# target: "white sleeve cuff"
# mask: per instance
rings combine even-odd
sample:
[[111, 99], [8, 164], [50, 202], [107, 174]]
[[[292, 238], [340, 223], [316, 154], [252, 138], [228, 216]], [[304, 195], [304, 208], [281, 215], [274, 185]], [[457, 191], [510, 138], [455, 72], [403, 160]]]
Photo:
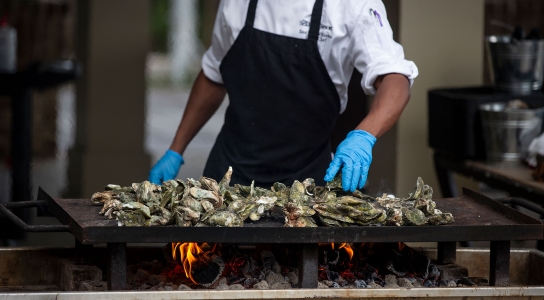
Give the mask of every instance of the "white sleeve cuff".
[[383, 61], [372, 63], [366, 67], [366, 72], [364, 72], [361, 84], [365, 94], [369, 95], [373, 95], [376, 93], [376, 89], [374, 88], [374, 84], [378, 76], [394, 73], [401, 74], [407, 77], [410, 82], [410, 86], [412, 86], [414, 80], [418, 75], [418, 69], [416, 65], [411, 61], [406, 60], [402, 59], [403, 60]]
[[220, 71], [219, 66], [220, 68], [221, 61], [217, 61], [214, 57], [212, 53], [212, 48], [210, 47], [205, 53], [203, 56], [202, 61], [202, 69], [205, 76], [212, 81], [221, 84], [223, 84], [223, 80]]

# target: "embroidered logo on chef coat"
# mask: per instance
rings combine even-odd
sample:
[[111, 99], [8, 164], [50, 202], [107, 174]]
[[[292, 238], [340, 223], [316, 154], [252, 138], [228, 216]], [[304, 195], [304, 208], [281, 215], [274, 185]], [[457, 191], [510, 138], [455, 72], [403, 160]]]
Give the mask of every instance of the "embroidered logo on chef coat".
[[[320, 26], [319, 36], [319, 40], [318, 41], [322, 42], [332, 38], [332, 26], [331, 26], [321, 23]], [[310, 25], [311, 22], [306, 20], [302, 20], [298, 23], [302, 26], [299, 30], [299, 34], [303, 34], [305, 38], [307, 38]]]
[[374, 19], [377, 25], [380, 25], [378, 26], [383, 27], [383, 25], [382, 20], [380, 14], [376, 11], [378, 10], [370, 9], [370, 14]]

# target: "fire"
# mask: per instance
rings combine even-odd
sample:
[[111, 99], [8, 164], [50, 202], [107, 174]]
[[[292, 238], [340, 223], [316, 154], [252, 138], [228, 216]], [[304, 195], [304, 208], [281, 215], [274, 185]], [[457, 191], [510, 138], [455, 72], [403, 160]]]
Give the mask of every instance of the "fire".
[[[339, 249], [344, 249], [347, 253], [349, 256], [350, 260], [351, 260], [354, 254], [354, 252], [351, 247], [348, 243], [343, 243], [336, 249], [341, 250]], [[335, 244], [333, 243], [331, 243], [331, 246], [334, 251], [335, 248]]]
[[197, 256], [204, 252], [201, 247], [199, 247], [197, 243], [172, 243], [172, 256], [175, 261], [182, 265], [185, 272], [186, 277], [195, 283], [198, 283], [193, 279], [191, 269], [192, 271], [192, 264], [198, 260]]

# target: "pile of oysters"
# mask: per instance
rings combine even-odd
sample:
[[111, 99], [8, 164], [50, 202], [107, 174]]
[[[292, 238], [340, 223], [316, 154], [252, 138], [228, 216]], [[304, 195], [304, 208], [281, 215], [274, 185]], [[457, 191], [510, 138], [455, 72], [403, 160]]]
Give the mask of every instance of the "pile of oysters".
[[340, 174], [325, 186], [316, 186], [314, 180], [309, 178], [302, 182], [296, 181], [289, 187], [281, 183], [276, 183], [269, 189], [255, 187], [253, 183], [249, 186], [236, 185], [230, 186], [232, 167], [227, 172], [219, 183], [212, 179], [203, 177], [199, 180], [189, 179], [185, 182], [181, 180], [169, 180], [160, 185], [145, 181], [141, 183], [134, 183], [129, 188], [111, 184], [106, 186], [105, 191], [93, 194], [91, 200], [94, 205], [103, 205], [100, 215], [117, 220], [119, 226], [164, 226], [173, 225], [185, 227], [217, 226], [224, 227], [240, 227], [246, 222], [268, 219], [284, 222], [286, 227], [311, 227], [326, 226], [331, 227], [383, 225], [394, 226], [443, 225], [454, 221], [452, 214], [438, 211], [432, 197], [432, 188], [418, 178], [415, 189], [405, 199], [385, 194], [380, 197], [372, 197], [357, 191], [352, 193], [342, 191]]

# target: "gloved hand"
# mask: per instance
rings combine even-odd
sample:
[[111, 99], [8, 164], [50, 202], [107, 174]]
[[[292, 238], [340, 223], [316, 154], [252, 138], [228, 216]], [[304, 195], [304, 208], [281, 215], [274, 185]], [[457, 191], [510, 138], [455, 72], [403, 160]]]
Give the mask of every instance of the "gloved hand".
[[328, 182], [332, 181], [339, 170], [343, 165], [342, 174], [342, 186], [344, 191], [355, 191], [355, 189], [363, 187], [366, 181], [368, 173], [368, 170], [372, 161], [372, 148], [376, 141], [375, 137], [369, 133], [363, 130], [354, 130], [349, 133], [344, 141], [340, 143], [334, 156], [334, 158], [326, 172], [325, 181]]
[[178, 153], [172, 150], [168, 150], [158, 162], [154, 165], [149, 174], [148, 180], [155, 184], [162, 184], [164, 181], [174, 179], [184, 161], [183, 157]]

